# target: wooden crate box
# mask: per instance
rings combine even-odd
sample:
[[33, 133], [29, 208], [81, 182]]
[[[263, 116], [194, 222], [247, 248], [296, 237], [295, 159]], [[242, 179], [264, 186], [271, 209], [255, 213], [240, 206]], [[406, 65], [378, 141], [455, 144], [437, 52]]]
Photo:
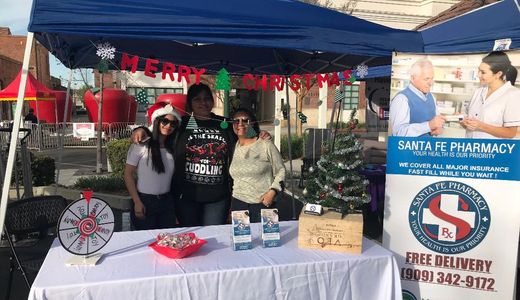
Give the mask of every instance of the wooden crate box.
[[339, 213], [331, 211], [326, 211], [322, 216], [317, 216], [306, 214], [302, 212], [299, 217], [298, 246], [301, 248], [307, 248], [329, 250], [355, 254], [360, 254], [362, 250], [363, 222], [362, 214], [350, 214], [343, 216]]

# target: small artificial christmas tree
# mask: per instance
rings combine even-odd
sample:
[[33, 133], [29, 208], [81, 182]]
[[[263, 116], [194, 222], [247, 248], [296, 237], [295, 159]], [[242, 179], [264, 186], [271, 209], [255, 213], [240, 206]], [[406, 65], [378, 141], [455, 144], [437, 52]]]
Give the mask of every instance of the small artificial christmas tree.
[[324, 153], [321, 157], [316, 166], [309, 169], [309, 175], [306, 181], [306, 186], [303, 192], [303, 203], [312, 203], [339, 210], [343, 213], [348, 213], [360, 208], [362, 204], [370, 202], [370, 197], [367, 193], [367, 189], [368, 181], [359, 172], [363, 164], [362, 150], [363, 146], [351, 131], [357, 127], [358, 121], [354, 117], [355, 109], [351, 114], [346, 133], [337, 133], [334, 139], [326, 144]]

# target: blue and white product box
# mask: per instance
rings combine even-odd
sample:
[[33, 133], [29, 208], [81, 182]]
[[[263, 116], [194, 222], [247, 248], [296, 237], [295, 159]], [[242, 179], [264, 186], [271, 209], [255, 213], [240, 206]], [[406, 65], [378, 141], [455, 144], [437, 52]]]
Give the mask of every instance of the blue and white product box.
[[261, 209], [262, 234], [263, 247], [276, 247], [280, 246], [280, 236], [279, 217], [277, 209]]
[[249, 210], [243, 210], [239, 211], [231, 211], [232, 221], [232, 232], [233, 250], [245, 250], [252, 249], [252, 243], [250, 221], [249, 214]]

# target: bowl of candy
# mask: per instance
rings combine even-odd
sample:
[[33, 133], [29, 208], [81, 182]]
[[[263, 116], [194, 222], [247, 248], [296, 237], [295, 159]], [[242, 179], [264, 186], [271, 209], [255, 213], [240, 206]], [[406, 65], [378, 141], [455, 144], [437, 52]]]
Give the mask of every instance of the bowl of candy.
[[183, 258], [188, 256], [199, 250], [206, 242], [205, 240], [197, 238], [195, 234], [190, 232], [191, 233], [182, 233], [178, 234], [168, 233], [162, 233], [158, 235], [156, 240], [148, 246], [152, 248], [152, 249], [161, 254], [167, 257], [177, 259]]

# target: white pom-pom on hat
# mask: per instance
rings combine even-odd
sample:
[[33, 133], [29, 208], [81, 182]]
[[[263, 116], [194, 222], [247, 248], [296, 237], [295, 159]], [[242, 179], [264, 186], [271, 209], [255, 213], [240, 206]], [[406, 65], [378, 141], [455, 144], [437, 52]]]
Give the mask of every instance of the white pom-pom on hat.
[[149, 108], [148, 111], [148, 115], [151, 126], [152, 125], [157, 117], [159, 117], [167, 115], [171, 115], [175, 117], [179, 122], [181, 121], [181, 117], [178, 111], [169, 104], [168, 104], [164, 102], [159, 102], [161, 103], [156, 103]]

